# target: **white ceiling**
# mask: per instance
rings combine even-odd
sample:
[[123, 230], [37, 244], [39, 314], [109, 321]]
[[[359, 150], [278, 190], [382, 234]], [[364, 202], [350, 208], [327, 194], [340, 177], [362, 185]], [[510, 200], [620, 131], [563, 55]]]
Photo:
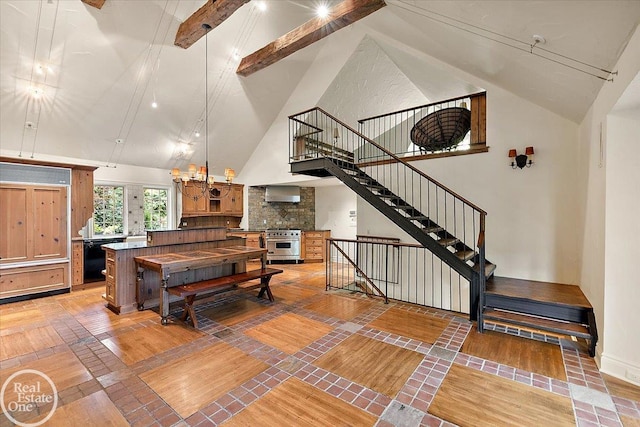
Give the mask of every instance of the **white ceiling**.
[[[313, 17], [313, 0], [267, 0], [268, 12], [260, 13], [251, 1], [209, 34], [209, 88], [205, 91], [205, 38], [186, 50], [172, 45], [179, 24], [204, 4], [202, 0], [108, 0], [100, 11], [77, 0], [0, 0], [0, 147], [5, 154], [21, 152], [23, 156], [54, 155], [82, 159], [102, 165], [128, 164], [159, 168], [184, 167], [192, 156], [195, 161], [204, 157], [204, 127], [205, 93], [209, 96], [209, 155], [214, 173], [221, 176], [225, 165], [240, 171], [321, 49], [344, 49], [331, 36], [245, 79], [234, 74], [239, 60], [231, 55], [235, 47], [243, 57]], [[389, 0], [387, 6], [355, 24], [376, 40], [403, 73], [432, 101], [462, 94], [458, 92], [476, 84], [451, 77], [441, 64], [447, 64], [510, 91], [577, 123], [581, 121], [604, 81], [531, 54], [527, 45], [537, 33], [547, 38], [542, 48], [607, 69], [613, 67], [640, 19], [640, 1], [447, 1]], [[34, 71], [34, 64], [51, 65], [52, 72], [40, 74]], [[30, 95], [30, 86], [45, 91], [37, 101]], [[186, 153], [179, 152], [177, 141], [185, 141]], [[158, 109], [150, 106], [155, 98]], [[549, 55], [535, 47], [534, 52]]]

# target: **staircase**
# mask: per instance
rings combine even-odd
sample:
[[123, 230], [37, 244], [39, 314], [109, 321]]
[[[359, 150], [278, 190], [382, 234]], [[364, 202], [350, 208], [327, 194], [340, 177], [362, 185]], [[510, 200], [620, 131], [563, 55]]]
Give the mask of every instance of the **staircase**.
[[532, 281], [500, 277], [493, 277], [487, 281], [484, 301], [483, 318], [485, 322], [506, 325], [576, 337], [588, 341], [588, 352], [593, 358], [598, 337], [593, 308], [578, 286], [562, 284]]
[[496, 266], [485, 258], [485, 222], [486, 212], [422, 172], [364, 135], [356, 131], [318, 107], [289, 117], [292, 145], [290, 166], [293, 173], [322, 177], [335, 176], [381, 213], [470, 282], [469, 308], [471, 320], [477, 320], [479, 332], [484, 332], [485, 321], [573, 336], [590, 340], [589, 352], [593, 356], [597, 339], [593, 310], [586, 300], [568, 298], [557, 300], [551, 299], [552, 292], [540, 292], [541, 286], [524, 285], [515, 280], [493, 277]]

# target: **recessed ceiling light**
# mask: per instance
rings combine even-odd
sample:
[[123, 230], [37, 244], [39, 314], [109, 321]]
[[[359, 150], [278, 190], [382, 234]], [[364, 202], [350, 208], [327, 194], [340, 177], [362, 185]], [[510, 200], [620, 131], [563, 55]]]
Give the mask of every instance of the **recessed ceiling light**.
[[316, 10], [316, 14], [321, 18], [325, 18], [328, 17], [329, 13], [329, 10], [327, 6], [323, 4], [321, 5], [319, 5]]
[[238, 50], [236, 49], [234, 49], [232, 55], [232, 56], [234, 60], [238, 60], [240, 59], [240, 55]]
[[263, 12], [267, 10], [267, 6], [266, 2], [262, 0], [258, 0], [255, 4], [258, 10], [262, 11]]
[[44, 91], [42, 88], [36, 87], [31, 87], [30, 86], [29, 91], [34, 98], [38, 99], [44, 95]]
[[194, 137], [200, 137], [200, 132], [198, 131], [196, 131], [194, 135], [196, 136]]
[[115, 140], [116, 144], [124, 144], [124, 139], [119, 138]]
[[158, 105], [156, 101], [154, 101], [151, 103], [151, 107], [155, 109], [156, 107], [157, 109]]

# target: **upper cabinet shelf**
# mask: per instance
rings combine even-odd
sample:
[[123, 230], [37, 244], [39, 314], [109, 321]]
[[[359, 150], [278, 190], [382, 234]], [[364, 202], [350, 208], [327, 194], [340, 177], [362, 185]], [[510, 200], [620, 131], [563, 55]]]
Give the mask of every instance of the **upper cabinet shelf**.
[[243, 217], [243, 185], [237, 184], [215, 183], [209, 192], [196, 200], [183, 194], [182, 199], [182, 217], [193, 216], [232, 216]]

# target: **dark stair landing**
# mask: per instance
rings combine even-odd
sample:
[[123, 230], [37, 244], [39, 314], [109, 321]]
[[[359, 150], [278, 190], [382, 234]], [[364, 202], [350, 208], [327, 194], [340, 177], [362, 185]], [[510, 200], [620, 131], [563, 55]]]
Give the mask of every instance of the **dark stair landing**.
[[483, 318], [487, 321], [503, 323], [582, 338], [589, 341], [589, 353], [592, 358], [595, 354], [595, 348], [598, 338], [593, 308], [578, 286], [499, 277], [494, 276], [487, 280]]

